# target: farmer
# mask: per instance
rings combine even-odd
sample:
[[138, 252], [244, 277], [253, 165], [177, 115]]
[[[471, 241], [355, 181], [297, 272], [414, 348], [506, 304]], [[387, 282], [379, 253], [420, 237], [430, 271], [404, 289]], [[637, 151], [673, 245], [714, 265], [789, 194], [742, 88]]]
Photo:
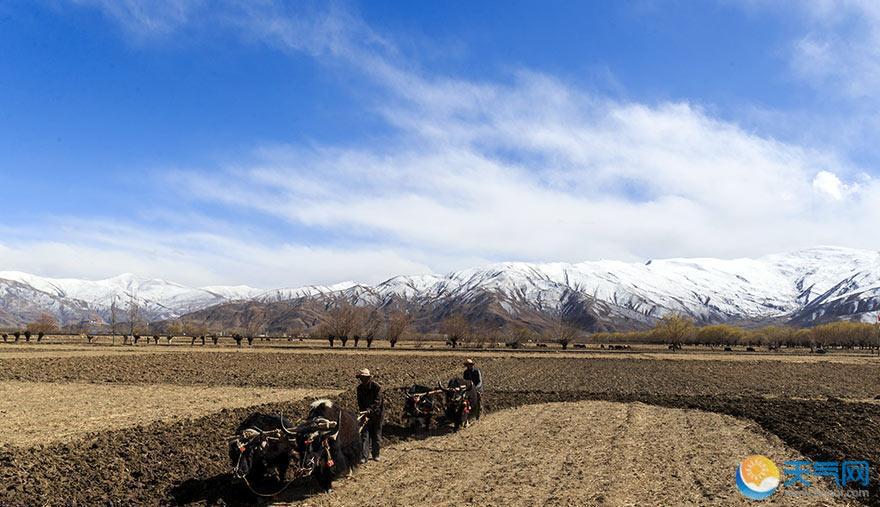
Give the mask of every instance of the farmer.
[[364, 368], [356, 376], [360, 382], [356, 391], [359, 411], [367, 413], [367, 422], [361, 434], [363, 446], [363, 453], [361, 461], [365, 463], [371, 451], [373, 461], [380, 461], [380, 455], [381, 437], [384, 407], [381, 386], [373, 380], [369, 369]]
[[475, 362], [469, 358], [465, 360], [465, 370], [462, 376], [464, 380], [470, 380], [473, 384], [477, 394], [477, 399], [480, 409], [476, 414], [481, 414], [482, 410], [482, 395], [483, 385], [481, 371], [475, 367]]

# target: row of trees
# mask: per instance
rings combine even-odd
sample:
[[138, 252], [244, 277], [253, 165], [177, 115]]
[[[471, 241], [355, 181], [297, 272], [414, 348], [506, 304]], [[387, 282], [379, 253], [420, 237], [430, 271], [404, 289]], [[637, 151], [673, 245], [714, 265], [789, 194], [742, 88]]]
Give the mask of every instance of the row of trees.
[[475, 325], [470, 322], [461, 314], [454, 314], [441, 321], [439, 328], [440, 332], [446, 337], [447, 344], [454, 348], [461, 346], [472, 348], [495, 347], [503, 345], [512, 348], [518, 348], [532, 342], [541, 343], [557, 343], [564, 349], [584, 336], [585, 332], [563, 318], [559, 318], [541, 332], [537, 332], [525, 325], [520, 323], [509, 324], [501, 327], [490, 324]]
[[[697, 326], [694, 321], [684, 316], [672, 314], [661, 318], [652, 329], [630, 332], [607, 332], [588, 334], [561, 317], [538, 333], [520, 322], [500, 327], [489, 324], [475, 325], [462, 314], [452, 314], [440, 322], [439, 331], [449, 346], [475, 348], [505, 346], [517, 348], [531, 342], [540, 344], [555, 343], [565, 348], [574, 343], [619, 344], [661, 344], [676, 348], [686, 345], [727, 346], [810, 347], [876, 348], [880, 343], [880, 325], [841, 321], [806, 328], [772, 326], [750, 329], [725, 324]], [[307, 330], [308, 337], [327, 339], [332, 347], [337, 341], [344, 347], [352, 340], [356, 348], [362, 340], [369, 348], [377, 338], [387, 340], [393, 348], [401, 339], [410, 338], [419, 347], [427, 335], [412, 331], [411, 318], [405, 312], [397, 310], [386, 313], [373, 309], [341, 303], [328, 310], [324, 321]], [[213, 336], [238, 335], [252, 342], [254, 338], [265, 336], [265, 319], [258, 315], [248, 315], [244, 326], [222, 331], [197, 321], [181, 319], [164, 324], [163, 334], [171, 336]], [[111, 305], [109, 334], [150, 335], [160, 332], [139, 319], [139, 308], [134, 298], [126, 310], [128, 321], [118, 322], [119, 313], [115, 304]], [[22, 330], [6, 333], [7, 337], [24, 336], [27, 342], [34, 335], [39, 342], [46, 335], [59, 332], [59, 321], [51, 313], [41, 313]]]
[[823, 324], [810, 328], [798, 328], [787, 326], [768, 326], [750, 329], [725, 324], [698, 326], [689, 318], [678, 315], [670, 315], [663, 317], [651, 330], [621, 333], [597, 333], [590, 335], [589, 340], [598, 343], [625, 343], [662, 344], [674, 346], [691, 345], [716, 346], [730, 346], [807, 347], [811, 348], [824, 347], [869, 348], [877, 347], [880, 342], [880, 326], [866, 323], [842, 321]]
[[338, 304], [329, 311], [326, 320], [313, 331], [308, 334], [314, 337], [322, 337], [328, 340], [332, 348], [337, 340], [345, 347], [350, 339], [356, 348], [363, 339], [370, 348], [376, 339], [385, 338], [393, 348], [407, 333], [411, 325], [410, 317], [403, 311], [392, 311], [386, 315], [375, 309], [354, 306], [349, 304]]
[[50, 334], [59, 332], [59, 324], [56, 318], [51, 313], [42, 313], [26, 326], [24, 330], [17, 330], [2, 333], [2, 338], [3, 342], [12, 341], [17, 342], [23, 337], [26, 342], [30, 342], [31, 338], [34, 336], [37, 342], [42, 341], [43, 337]]

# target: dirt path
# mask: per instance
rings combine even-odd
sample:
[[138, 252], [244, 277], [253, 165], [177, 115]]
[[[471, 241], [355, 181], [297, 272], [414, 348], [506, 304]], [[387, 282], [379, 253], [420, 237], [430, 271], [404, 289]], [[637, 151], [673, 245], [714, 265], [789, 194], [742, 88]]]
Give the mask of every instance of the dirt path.
[[[383, 454], [384, 461], [363, 467], [354, 478], [338, 482], [335, 492], [308, 500], [308, 505], [334, 506], [355, 505], [750, 505], [735, 488], [734, 471], [740, 460], [749, 454], [764, 454], [779, 464], [800, 456], [754, 424], [727, 416], [697, 411], [655, 407], [637, 403], [581, 402], [534, 405], [488, 415], [473, 427], [456, 434], [419, 441], [409, 441], [387, 449]], [[827, 499], [815, 503], [777, 493], [766, 505], [837, 505]]]

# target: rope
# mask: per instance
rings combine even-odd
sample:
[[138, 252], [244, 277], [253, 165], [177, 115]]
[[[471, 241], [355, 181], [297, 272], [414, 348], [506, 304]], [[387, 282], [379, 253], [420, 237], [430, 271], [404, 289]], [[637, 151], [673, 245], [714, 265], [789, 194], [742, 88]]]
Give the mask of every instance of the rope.
[[246, 476], [242, 477], [242, 478], [250, 491], [254, 494], [261, 497], [272, 497], [276, 496], [284, 491], [294, 482], [299, 478], [299, 476], [294, 478], [289, 481], [280, 489], [275, 492], [271, 493], [261, 493], [255, 490], [248, 480]]
[[[296, 477], [286, 482], [282, 488], [272, 493], [263, 493], [259, 492], [253, 487], [248, 479], [246, 474], [241, 477], [249, 490], [255, 495], [261, 497], [273, 497], [288, 489], [290, 485], [298, 479], [307, 474], [302, 474], [302, 469], [297, 469]], [[240, 449], [235, 469], [238, 470], [242, 458], [244, 454]], [[253, 426], [255, 427], [248, 428], [257, 431], [261, 434], [271, 433], [273, 432], [266, 432], [260, 428]], [[248, 444], [259, 436], [259, 435], [252, 437], [248, 440]], [[282, 419], [282, 426], [283, 428], [283, 416]]]
[[403, 452], [422, 451], [426, 451], [440, 453], [455, 452], [459, 452], [464, 453], [473, 452], [473, 449], [441, 449], [426, 447], [415, 447], [411, 448], [399, 448], [396, 450]]

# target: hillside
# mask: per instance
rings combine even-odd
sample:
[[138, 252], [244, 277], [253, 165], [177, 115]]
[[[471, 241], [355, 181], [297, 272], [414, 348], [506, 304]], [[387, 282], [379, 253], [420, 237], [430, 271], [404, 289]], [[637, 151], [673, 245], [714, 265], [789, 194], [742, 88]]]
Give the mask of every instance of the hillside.
[[13, 271], [0, 272], [0, 326], [20, 326], [46, 310], [68, 325], [82, 322], [107, 323], [114, 305], [118, 309], [117, 321], [125, 321], [131, 301], [137, 302], [139, 318], [153, 323], [183, 317], [220, 329], [254, 326], [273, 332], [295, 332], [322, 322], [328, 310], [342, 303], [388, 312], [395, 309], [408, 312], [417, 328], [431, 331], [449, 314], [462, 314], [475, 324], [496, 327], [517, 321], [538, 329], [563, 319], [590, 331], [636, 329], [648, 326], [667, 313], [685, 314], [700, 323], [733, 322], [746, 325], [770, 322], [789, 322], [805, 326], [837, 319], [875, 321], [880, 310], [880, 252], [833, 247], [818, 247], [756, 258], [726, 259], [703, 258], [651, 260], [637, 263], [603, 260], [578, 263], [499, 263], [445, 274], [398, 276], [372, 286], [345, 281], [337, 284], [263, 290], [245, 286], [221, 286], [192, 288], [164, 280], [143, 278], [128, 274], [100, 281], [46, 278]]

